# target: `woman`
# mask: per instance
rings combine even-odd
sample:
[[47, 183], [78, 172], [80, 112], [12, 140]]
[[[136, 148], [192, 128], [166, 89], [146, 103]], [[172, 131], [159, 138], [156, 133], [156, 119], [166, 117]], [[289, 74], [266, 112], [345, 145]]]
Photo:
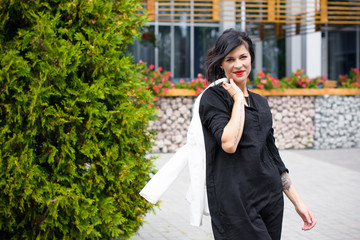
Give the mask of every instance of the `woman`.
[[217, 40], [214, 47], [209, 50], [206, 61], [207, 77], [211, 82], [217, 79], [226, 77], [229, 81], [208, 89], [204, 92], [200, 102], [199, 112], [204, 134], [206, 153], [206, 185], [213, 232], [215, 240], [224, 239], [231, 240], [236, 239], [257, 240], [280, 239], [283, 213], [283, 191], [294, 205], [296, 210], [304, 222], [303, 230], [308, 230], [314, 227], [315, 219], [310, 210], [304, 204], [290, 180], [287, 169], [281, 159], [273, 137], [272, 116], [266, 99], [257, 94], [248, 91], [246, 85], [248, 76], [251, 71], [251, 64], [254, 60], [254, 53], [251, 39], [244, 33], [231, 29], [225, 31]]

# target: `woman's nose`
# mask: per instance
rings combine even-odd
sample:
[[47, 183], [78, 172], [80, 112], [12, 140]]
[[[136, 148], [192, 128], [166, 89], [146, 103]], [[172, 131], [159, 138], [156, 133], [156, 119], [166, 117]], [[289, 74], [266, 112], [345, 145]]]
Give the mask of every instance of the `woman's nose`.
[[241, 67], [242, 65], [242, 63], [240, 59], [237, 59], [235, 62], [235, 67]]

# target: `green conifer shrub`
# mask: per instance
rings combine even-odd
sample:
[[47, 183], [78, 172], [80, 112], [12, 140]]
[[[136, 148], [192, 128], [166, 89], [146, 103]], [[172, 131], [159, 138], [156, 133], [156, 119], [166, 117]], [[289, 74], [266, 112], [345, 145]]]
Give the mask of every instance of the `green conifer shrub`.
[[133, 37], [139, 35], [138, 30], [147, 21], [139, 0], [121, 0], [117, 1], [95, 0], [0, 0], [0, 214], [0, 239], [127, 239], [137, 230], [143, 221], [142, 216], [153, 208], [138, 193], [149, 178], [149, 173], [153, 171], [152, 160], [146, 154], [150, 150], [153, 133], [148, 131], [148, 121], [154, 118], [153, 97], [149, 91], [138, 91], [147, 87], [140, 80], [141, 70], [126, 53], [127, 45], [133, 41]]

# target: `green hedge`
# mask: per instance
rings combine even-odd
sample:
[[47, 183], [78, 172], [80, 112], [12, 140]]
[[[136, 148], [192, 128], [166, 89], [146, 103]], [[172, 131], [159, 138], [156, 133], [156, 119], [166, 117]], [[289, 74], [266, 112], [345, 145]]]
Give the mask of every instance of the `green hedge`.
[[153, 98], [150, 92], [137, 90], [146, 87], [140, 80], [139, 66], [132, 64], [132, 58], [126, 55], [126, 48], [146, 20], [140, 0], [107, 1], [103, 0], [45, 1], [35, 0], [21, 1], [0, 1], [0, 184], [0, 239], [110, 239], [126, 239], [136, 231], [143, 221], [142, 216], [153, 207], [138, 195], [153, 170], [152, 160], [145, 155], [150, 150], [153, 133], [147, 131], [148, 121], [154, 117], [155, 111], [151, 105]]

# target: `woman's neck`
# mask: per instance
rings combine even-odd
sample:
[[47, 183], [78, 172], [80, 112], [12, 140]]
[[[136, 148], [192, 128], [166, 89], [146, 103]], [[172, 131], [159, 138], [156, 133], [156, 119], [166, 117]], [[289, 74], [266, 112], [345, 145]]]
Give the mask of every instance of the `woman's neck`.
[[249, 94], [247, 90], [247, 87], [245, 82], [244, 84], [242, 84], [238, 85], [238, 86], [243, 93], [246, 98]]

